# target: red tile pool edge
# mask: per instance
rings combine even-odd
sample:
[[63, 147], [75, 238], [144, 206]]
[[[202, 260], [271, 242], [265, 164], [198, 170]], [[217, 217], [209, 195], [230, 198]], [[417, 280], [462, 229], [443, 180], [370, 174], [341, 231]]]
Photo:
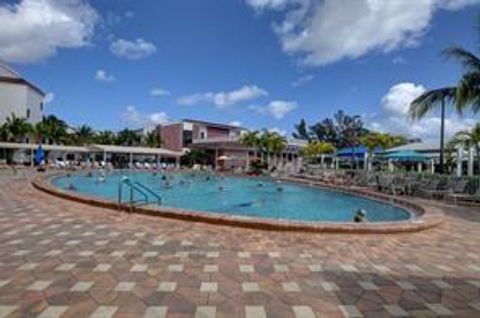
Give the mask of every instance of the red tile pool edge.
[[31, 184], [37, 189], [49, 194], [65, 199], [94, 206], [130, 212], [144, 215], [217, 225], [230, 226], [275, 231], [319, 232], [324, 233], [381, 234], [416, 232], [432, 228], [442, 223], [444, 219], [442, 210], [422, 204], [409, 202], [405, 199], [372, 191], [364, 188], [351, 188], [298, 179], [286, 178], [286, 181], [306, 184], [360, 196], [396, 205], [412, 213], [415, 217], [409, 220], [392, 222], [360, 223], [299, 222], [291, 221], [243, 217], [232, 215], [218, 215], [213, 213], [185, 210], [176, 208], [144, 206], [131, 208], [111, 201], [70, 192], [59, 189], [51, 184], [52, 179], [67, 174], [59, 173], [50, 175], [34, 177]]

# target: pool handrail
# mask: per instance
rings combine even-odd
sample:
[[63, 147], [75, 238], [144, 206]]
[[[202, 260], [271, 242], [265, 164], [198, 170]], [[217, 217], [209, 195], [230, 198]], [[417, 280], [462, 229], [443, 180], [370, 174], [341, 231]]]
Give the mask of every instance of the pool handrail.
[[129, 187], [130, 191], [130, 201], [128, 202], [131, 209], [137, 203], [142, 202], [140, 201], [135, 201], [134, 198], [134, 191], [136, 191], [142, 195], [144, 200], [145, 204], [148, 204], [148, 194], [144, 191], [138, 187], [133, 184], [129, 179], [125, 179], [120, 181], [118, 189], [118, 199], [119, 209], [123, 204], [122, 200], [123, 196], [123, 185], [125, 185]]
[[139, 187], [145, 191], [149, 194], [155, 197], [156, 200], [158, 205], [161, 205], [162, 201], [162, 199], [160, 195], [155, 192], [149, 187], [142, 183], [138, 181], [134, 181], [133, 184], [138, 187]]

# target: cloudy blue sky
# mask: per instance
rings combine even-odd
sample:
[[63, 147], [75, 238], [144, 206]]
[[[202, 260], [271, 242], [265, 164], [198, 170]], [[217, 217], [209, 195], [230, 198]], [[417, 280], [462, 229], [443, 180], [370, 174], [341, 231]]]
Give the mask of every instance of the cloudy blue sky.
[[[459, 45], [478, 52], [480, 35], [477, 31], [480, 11], [479, 0], [190, 0], [0, 0], [0, 58], [49, 93], [47, 112], [60, 116], [73, 125], [88, 124], [97, 129], [139, 128], [161, 122], [192, 118], [238, 124], [251, 128], [270, 128], [289, 134], [295, 123], [304, 118], [311, 124], [342, 109], [352, 114], [360, 114], [370, 128], [433, 140], [437, 138], [439, 119], [435, 113], [422, 122], [412, 123], [406, 120], [407, 103], [427, 89], [455, 84], [461, 70], [455, 62], [446, 60], [439, 52], [449, 45]], [[447, 123], [447, 133], [471, 126], [479, 116], [459, 118], [452, 115]]]

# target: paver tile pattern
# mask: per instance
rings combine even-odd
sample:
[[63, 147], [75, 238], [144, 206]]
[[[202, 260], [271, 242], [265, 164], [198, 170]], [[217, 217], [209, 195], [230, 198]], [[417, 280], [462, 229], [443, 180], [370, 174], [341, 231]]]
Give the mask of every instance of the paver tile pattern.
[[447, 221], [437, 228], [418, 233], [379, 235], [320, 234], [264, 231], [217, 226], [136, 215], [74, 203], [50, 196], [33, 189], [28, 180], [2, 177], [0, 181], [0, 317], [289, 317], [434, 317], [441, 316], [464, 317], [480, 317], [480, 208], [444, 206]]

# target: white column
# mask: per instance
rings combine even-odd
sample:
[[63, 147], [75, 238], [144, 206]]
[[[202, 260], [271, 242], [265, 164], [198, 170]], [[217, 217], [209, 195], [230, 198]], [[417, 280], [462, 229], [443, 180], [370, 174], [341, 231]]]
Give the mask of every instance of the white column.
[[417, 164], [417, 168], [418, 172], [422, 172], [423, 166], [422, 162], [418, 162]]
[[468, 152], [468, 176], [473, 176], [474, 172], [474, 146], [470, 146]]
[[339, 170], [339, 158], [335, 158], [335, 170]]
[[435, 160], [432, 158], [430, 161], [430, 170], [431, 174], [434, 174], [435, 172]]
[[364, 170], [367, 170], [368, 172], [369, 168], [369, 156], [368, 152], [365, 152], [364, 157], [363, 166]]
[[393, 172], [394, 171], [394, 167], [392, 159], [389, 159], [388, 162], [388, 170], [389, 172]]
[[460, 146], [457, 151], [457, 166], [456, 173], [457, 177], [461, 177], [462, 175], [462, 166], [463, 154], [463, 150]]
[[128, 154], [130, 155], [130, 159], [129, 157], [130, 163], [130, 168], [132, 168], [133, 162], [133, 153]]

